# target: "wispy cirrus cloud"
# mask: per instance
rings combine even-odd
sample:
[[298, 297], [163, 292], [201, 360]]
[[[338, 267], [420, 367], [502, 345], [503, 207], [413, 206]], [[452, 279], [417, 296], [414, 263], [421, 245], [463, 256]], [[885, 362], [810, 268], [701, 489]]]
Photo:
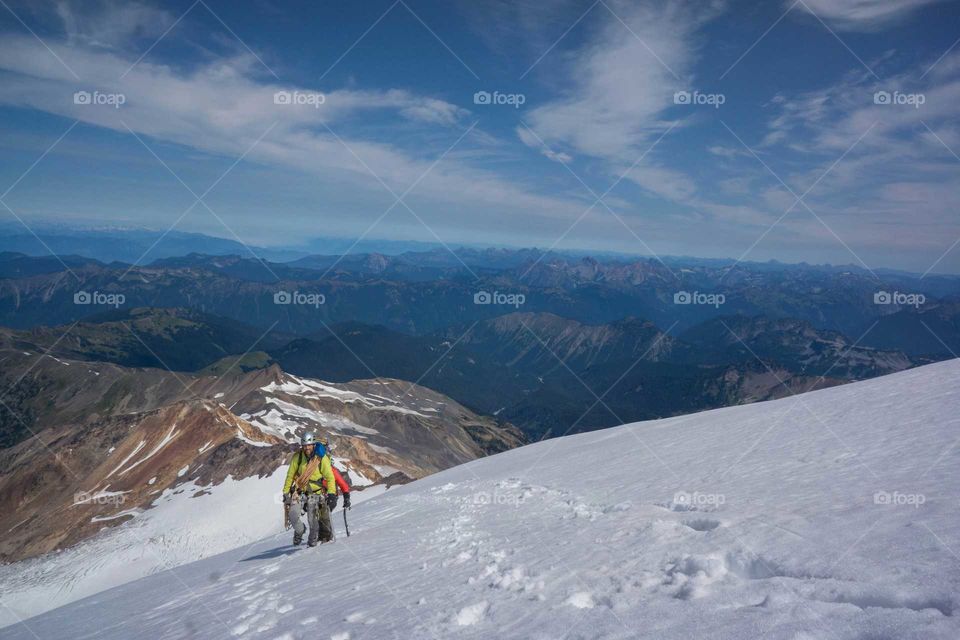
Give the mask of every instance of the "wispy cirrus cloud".
[[61, 0], [55, 4], [55, 11], [62, 21], [68, 42], [113, 49], [124, 49], [143, 39], [159, 37], [176, 22], [176, 18], [168, 11], [139, 2], [107, 3], [100, 0], [92, 0], [83, 3]]
[[[27, 35], [7, 34], [0, 43], [0, 104], [43, 111], [123, 133], [131, 130], [141, 136], [233, 158], [250, 150], [245, 159], [268, 166], [293, 168], [333, 186], [346, 183], [387, 196], [380, 179], [399, 195], [416, 182], [417, 196], [435, 203], [424, 216], [437, 228], [460, 220], [437, 214], [453, 205], [467, 212], [487, 207], [501, 216], [519, 212], [535, 217], [569, 216], [581, 210], [582, 204], [537, 192], [493, 171], [474, 167], [455, 153], [434, 167], [433, 162], [471, 126], [470, 111], [446, 101], [403, 89], [335, 89], [324, 92], [265, 79], [257, 58], [243, 52], [192, 65], [188, 70], [145, 60], [136, 63], [136, 54], [46, 37], [47, 43], [82, 80], [78, 81], [39, 41]], [[373, 120], [381, 127], [404, 122], [421, 127], [420, 144], [410, 149], [376, 135], [363, 135]], [[124, 95], [122, 108], [75, 103], [74, 93], [80, 91]], [[277, 92], [320, 98], [280, 104], [274, 102]], [[462, 148], [485, 143], [484, 134], [471, 141], [468, 134]], [[254, 144], [270, 128], [269, 136]]]
[[683, 123], [675, 111], [675, 94], [695, 86], [693, 71], [702, 42], [699, 30], [723, 12], [726, 3], [619, 3], [611, 2], [597, 7], [595, 20], [585, 41], [574, 53], [567, 52], [565, 60], [554, 73], [564, 73], [566, 88], [559, 97], [533, 110], [528, 117], [528, 124], [555, 153], [564, 153], [566, 157], [599, 160], [605, 163], [611, 176], [622, 176], [645, 191], [669, 202], [691, 204], [698, 189], [695, 181], [681, 167], [657, 159], [661, 156], [652, 149], [665, 133]]
[[[931, 257], [947, 249], [958, 234], [956, 211], [960, 204], [960, 189], [953, 187], [960, 164], [953, 152], [959, 139], [956, 123], [960, 113], [960, 54], [947, 55], [928, 75], [929, 60], [878, 79], [858, 69], [830, 86], [793, 95], [778, 94], [769, 105], [773, 113], [756, 148], [794, 193], [790, 192], [761, 166], [755, 166], [756, 176], [750, 189], [772, 212], [794, 210], [779, 226], [797, 238], [821, 237], [827, 242], [837, 242], [834, 233], [859, 251], [878, 252], [883, 246], [925, 251]], [[795, 196], [809, 191], [802, 204], [797, 205]], [[808, 205], [822, 218], [822, 222], [807, 213]]]
[[[875, 30], [904, 18], [922, 7], [944, 0], [805, 0], [799, 6], [828, 22], [836, 28], [851, 31]], [[795, 5], [795, 0], [784, 0], [785, 8]]]
[[690, 38], [699, 20], [676, 4], [657, 7], [645, 4], [631, 7], [613, 4], [614, 16], [600, 8], [596, 9], [600, 23], [586, 43], [558, 71], [569, 79], [560, 97], [534, 109], [528, 116], [528, 123], [548, 145], [561, 147], [570, 153], [611, 160], [632, 160], [638, 150], [670, 125], [663, 111], [672, 106], [673, 93], [688, 86], [681, 78], [689, 73], [694, 46]]
[[[389, 73], [370, 69], [376, 48], [408, 42], [399, 11], [391, 12], [330, 76], [322, 75], [329, 63], [306, 63], [301, 53], [315, 42], [291, 41], [292, 22], [260, 32], [255, 9], [241, 3], [224, 16], [257, 50], [240, 43], [201, 5], [182, 17], [149, 2], [58, 2], [35, 4], [11, 0], [70, 70], [15, 21], [8, 20], [0, 45], [0, 104], [19, 121], [35, 123], [35, 139], [46, 140], [51, 114], [82, 123], [52, 155], [80, 157], [82, 140], [119, 157], [143, 159], [143, 167], [119, 161], [99, 173], [117, 173], [146, 203], [158, 203], [145, 219], [181, 206], [162, 191], [170, 177], [130, 135], [134, 131], [190, 180], [204, 183], [207, 174], [247, 153], [229, 181], [214, 194], [247, 229], [288, 237], [315, 222], [346, 236], [361, 232], [408, 187], [412, 216], [401, 203], [378, 234], [433, 241], [435, 237], [414, 219], [419, 216], [446, 239], [551, 244], [648, 252], [624, 226], [638, 231], [656, 252], [736, 257], [760, 238], [762, 255], [854, 261], [832, 230], [854, 247], [873, 247], [883, 263], [890, 247], [907, 247], [922, 258], [960, 233], [950, 218], [957, 161], [947, 149], [960, 148], [957, 113], [960, 60], [944, 41], [908, 57], [876, 39], [855, 46], [883, 81], [865, 70], [854, 56], [830, 61], [822, 77], [777, 68], [809, 54], [799, 49], [816, 28], [827, 42], [840, 46], [813, 17], [797, 20], [806, 5], [834, 29], [844, 20], [860, 31], [922, 14], [920, 0], [901, 3], [806, 0], [754, 49], [749, 45], [782, 11], [781, 4], [750, 11], [720, 2], [587, 1], [471, 3], [465, 10], [471, 18], [453, 40], [443, 28], [441, 36], [484, 78], [478, 87], [413, 51]], [[93, 192], [85, 199], [61, 190], [60, 207], [81, 203], [87, 211], [129, 210]], [[473, 105], [469, 96], [491, 90], [524, 93], [523, 106]], [[124, 94], [122, 109], [74, 103], [77, 90]], [[877, 91], [924, 94], [922, 108], [873, 103]], [[729, 99], [721, 108], [674, 100], [678, 92], [724, 92]], [[315, 45], [315, 58], [335, 60], [354, 39]], [[25, 180], [13, 195], [24, 207], [41, 201]], [[716, 77], [745, 51], [736, 76]], [[586, 209], [612, 184], [605, 205]], [[741, 44], [744, 19], [758, 22]], [[779, 39], [787, 58], [769, 60]], [[426, 24], [441, 25], [443, 16], [422, 14]], [[806, 212], [806, 203], [822, 216], [830, 229]], [[289, 96], [285, 104], [274, 102], [277, 91]], [[793, 196], [813, 187], [800, 205]], [[264, 224], [262, 210], [279, 211]], [[425, 29], [424, 38], [448, 55]]]

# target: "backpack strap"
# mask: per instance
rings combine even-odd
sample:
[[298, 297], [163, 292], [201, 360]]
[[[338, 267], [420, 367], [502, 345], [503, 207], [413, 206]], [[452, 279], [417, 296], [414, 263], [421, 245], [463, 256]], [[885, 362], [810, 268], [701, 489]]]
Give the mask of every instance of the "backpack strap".
[[[314, 455], [294, 480], [294, 484], [301, 493], [308, 488], [311, 477], [320, 465], [322, 461], [322, 457]], [[301, 451], [301, 462], [304, 457]]]

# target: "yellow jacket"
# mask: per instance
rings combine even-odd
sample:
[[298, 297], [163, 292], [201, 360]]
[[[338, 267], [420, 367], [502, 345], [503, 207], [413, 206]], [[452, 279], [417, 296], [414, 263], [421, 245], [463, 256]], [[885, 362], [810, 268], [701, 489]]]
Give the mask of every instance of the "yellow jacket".
[[[322, 491], [321, 481], [326, 480], [327, 493], [337, 493], [337, 485], [332, 471], [332, 467], [329, 455], [325, 454], [322, 459], [320, 465], [315, 469], [308, 482], [308, 490], [318, 493]], [[294, 481], [309, 463], [309, 459], [301, 449], [292, 457], [283, 488], [283, 494], [289, 493]]]

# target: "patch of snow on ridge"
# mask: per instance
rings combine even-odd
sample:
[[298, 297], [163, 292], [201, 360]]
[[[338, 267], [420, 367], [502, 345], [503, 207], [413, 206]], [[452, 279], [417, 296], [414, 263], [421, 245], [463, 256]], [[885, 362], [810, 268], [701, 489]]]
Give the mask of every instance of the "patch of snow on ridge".
[[132, 464], [128, 467], [119, 473], [121, 477], [158, 453], [178, 435], [179, 431], [175, 430], [178, 424], [174, 423], [164, 438], [156, 445], [152, 451]]
[[373, 443], [369, 443], [368, 446], [374, 451], [383, 454], [394, 454], [394, 450], [389, 447], [378, 445]]
[[370, 466], [372, 466], [377, 472], [380, 476], [385, 478], [391, 475], [400, 471], [400, 470], [395, 467], [388, 465], [374, 464]]
[[252, 446], [259, 447], [268, 447], [272, 446], [271, 443], [262, 441], [254, 440], [245, 435], [241, 428], [237, 427], [237, 433], [235, 437], [243, 442]]
[[295, 432], [302, 427], [310, 427], [333, 431], [351, 431], [362, 434], [372, 435], [377, 434], [377, 430], [362, 426], [338, 414], [308, 408], [274, 397], [270, 397], [265, 400], [274, 406], [269, 409], [252, 414], [245, 414], [239, 416], [266, 433], [276, 435], [286, 440], [290, 441], [295, 439]]
[[326, 397], [335, 399], [345, 402], [366, 402], [365, 397], [356, 392], [339, 389], [322, 383], [318, 381], [294, 376], [288, 374], [282, 383], [272, 382], [260, 389], [268, 393], [282, 392], [287, 394], [308, 397]]
[[[286, 380], [281, 383], [272, 382], [260, 389], [267, 393], [275, 393], [280, 392], [293, 396], [298, 396], [306, 398], [328, 398], [337, 400], [344, 403], [360, 403], [373, 410], [380, 410], [393, 411], [425, 417], [427, 416], [407, 407], [399, 406], [399, 400], [394, 400], [375, 394], [364, 395], [357, 392], [341, 389], [315, 380], [288, 375]], [[284, 401], [274, 398], [269, 399], [276, 404]], [[383, 405], [384, 400], [397, 404]]]
[[146, 444], [146, 440], [141, 440], [131, 453], [122, 460], [106, 477], [108, 478], [110, 477], [121, 468], [125, 466], [127, 462], [137, 454], [140, 450], [144, 448]]
[[244, 413], [240, 417], [267, 434], [274, 435], [289, 441], [293, 440], [295, 431], [303, 425], [301, 423], [293, 420], [288, 420], [279, 410], [270, 408], [253, 414], [248, 414]]
[[383, 396], [376, 394], [371, 393], [367, 396], [395, 404], [399, 404], [400, 400]]
[[413, 415], [426, 418], [426, 415], [416, 410], [401, 406], [395, 406], [392, 405], [388, 406], [374, 406], [370, 409], [382, 411], [389, 411], [404, 414]]
[[363, 473], [349, 465], [350, 459], [336, 456], [331, 456], [332, 462], [335, 467], [343, 473], [348, 471], [351, 479], [350, 484], [352, 488], [360, 488], [373, 485], [373, 481], [366, 477]]
[[108, 521], [128, 516], [135, 517], [144, 511], [138, 508], [133, 508], [110, 515], [100, 516], [95, 516], [91, 518], [91, 522], [95, 522]]

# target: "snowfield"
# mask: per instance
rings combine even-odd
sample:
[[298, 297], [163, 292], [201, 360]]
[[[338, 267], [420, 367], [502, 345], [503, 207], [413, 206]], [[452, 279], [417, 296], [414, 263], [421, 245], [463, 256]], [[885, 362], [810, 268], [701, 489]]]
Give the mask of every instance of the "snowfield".
[[[629, 425], [542, 442], [459, 466], [377, 496], [350, 512], [352, 538], [345, 538], [340, 513], [335, 514], [338, 540], [314, 549], [292, 549], [288, 534], [274, 534], [249, 545], [131, 582], [0, 630], [2, 639], [127, 638], [572, 638], [753, 638], [882, 640], [960, 638], [960, 361], [956, 360], [781, 400]], [[253, 514], [264, 510], [238, 501], [237, 509]], [[77, 556], [72, 560], [82, 565], [99, 560]], [[272, 502], [269, 517], [280, 519]]]
[[[235, 480], [228, 477], [222, 484], [201, 487], [192, 481], [183, 483], [172, 490], [159, 491], [151, 509], [122, 511], [110, 516], [92, 518], [95, 523], [134, 514], [133, 519], [62, 551], [0, 567], [0, 603], [0, 639], [9, 629], [2, 628], [26, 617], [38, 614], [120, 585], [244, 545], [248, 545], [282, 530], [281, 492], [286, 470], [285, 465], [269, 476]], [[383, 485], [353, 492], [352, 500], [355, 505], [384, 492]], [[117, 492], [102, 491], [84, 496], [85, 500], [111, 499]]]

